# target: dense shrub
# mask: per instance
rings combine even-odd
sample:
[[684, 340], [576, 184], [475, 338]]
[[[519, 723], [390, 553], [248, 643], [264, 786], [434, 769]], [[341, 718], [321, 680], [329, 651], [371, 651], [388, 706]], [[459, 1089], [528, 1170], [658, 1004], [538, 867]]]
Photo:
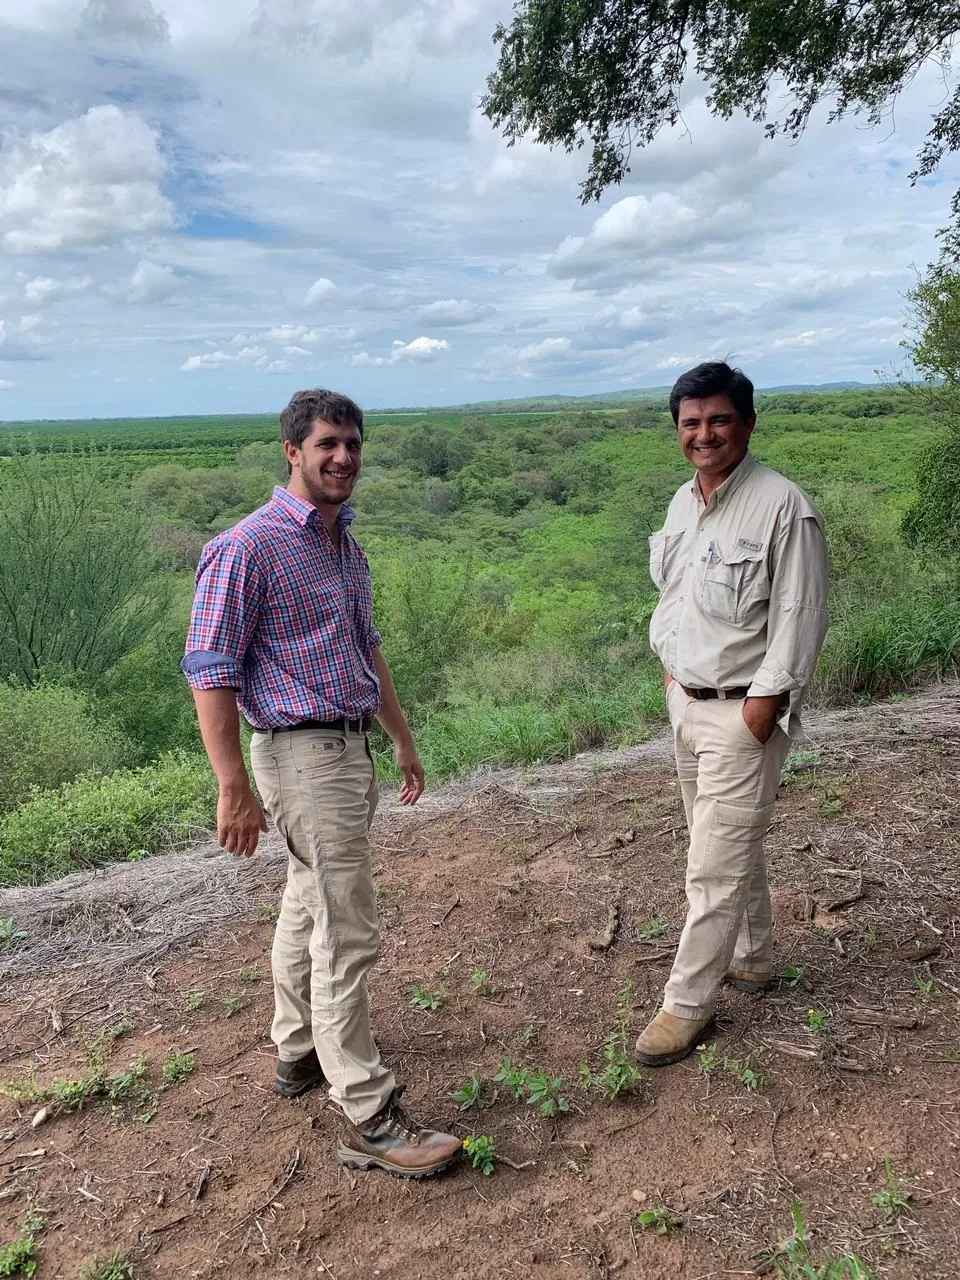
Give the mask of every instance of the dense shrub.
[[183, 840], [200, 838], [215, 823], [216, 781], [203, 755], [171, 755], [144, 769], [119, 771], [103, 778], [83, 778], [58, 790], [37, 791], [17, 809], [0, 818], [0, 885], [20, 885], [47, 881], [76, 870], [158, 853]]
[[0, 723], [4, 727], [0, 743], [0, 813], [15, 808], [33, 788], [56, 789], [84, 774], [101, 775], [111, 772], [132, 762], [133, 746], [117, 722], [103, 712], [85, 692], [52, 684], [27, 687], [0, 684]]

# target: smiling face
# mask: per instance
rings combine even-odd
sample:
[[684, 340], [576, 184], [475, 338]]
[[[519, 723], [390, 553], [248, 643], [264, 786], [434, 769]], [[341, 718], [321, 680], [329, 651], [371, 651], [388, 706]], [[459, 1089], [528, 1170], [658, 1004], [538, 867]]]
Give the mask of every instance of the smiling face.
[[286, 440], [284, 449], [291, 467], [290, 491], [319, 508], [337, 508], [349, 499], [358, 479], [362, 463], [362, 437], [357, 427], [349, 424], [337, 425], [318, 418], [299, 447]]
[[750, 437], [756, 422], [755, 414], [744, 420], [730, 398], [725, 395], [715, 395], [701, 399], [685, 398], [679, 403], [678, 430], [682, 450], [698, 471], [702, 491], [706, 497], [728, 477], [747, 454]]

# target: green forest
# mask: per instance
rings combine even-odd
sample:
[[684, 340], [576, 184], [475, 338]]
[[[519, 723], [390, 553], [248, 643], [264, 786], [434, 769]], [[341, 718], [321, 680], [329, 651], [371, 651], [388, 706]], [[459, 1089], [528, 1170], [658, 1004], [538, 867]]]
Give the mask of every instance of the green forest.
[[[661, 676], [647, 649], [647, 625], [656, 597], [648, 574], [648, 534], [660, 527], [669, 498], [689, 474], [662, 393], [595, 406], [370, 414], [354, 529], [372, 562], [378, 625], [430, 779], [434, 783], [485, 765], [552, 761], [591, 747], [637, 743], [664, 717]], [[211, 826], [215, 782], [199, 744], [190, 694], [179, 670], [198, 554], [206, 540], [265, 501], [286, 475], [276, 416], [7, 424], [0, 428], [0, 713], [7, 731], [0, 766], [0, 884], [30, 883], [118, 859], [137, 859], [190, 840]], [[960, 651], [960, 612], [955, 544], [931, 503], [939, 474], [940, 417], [921, 389], [878, 387], [864, 390], [779, 392], [760, 396], [753, 452], [808, 490], [827, 517], [832, 571], [831, 627], [812, 701], [839, 704], [891, 696], [953, 671]], [[392, 756], [379, 741], [381, 772], [391, 778]]]

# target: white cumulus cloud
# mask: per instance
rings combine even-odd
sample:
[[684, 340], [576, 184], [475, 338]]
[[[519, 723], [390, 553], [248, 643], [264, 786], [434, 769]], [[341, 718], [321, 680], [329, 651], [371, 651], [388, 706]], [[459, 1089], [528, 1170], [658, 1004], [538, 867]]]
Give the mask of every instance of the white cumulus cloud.
[[408, 343], [404, 343], [400, 340], [394, 341], [390, 359], [392, 363], [405, 362], [425, 362], [437, 359], [441, 353], [449, 349], [449, 342], [445, 339], [422, 336], [414, 339]]
[[492, 317], [497, 309], [490, 305], [478, 304], [466, 299], [452, 299], [439, 300], [422, 307], [419, 312], [420, 319], [428, 323], [443, 324], [450, 326], [471, 324]]
[[17, 384], [14, 382], [4, 379], [0, 379], [0, 390], [9, 390], [14, 388]]
[[21, 275], [20, 280], [25, 300], [32, 306], [41, 306], [60, 297], [81, 294], [91, 288], [94, 282], [89, 275], [72, 277], [64, 279], [42, 276], [31, 278]]
[[312, 306], [330, 299], [336, 292], [336, 285], [329, 279], [325, 277], [320, 277], [308, 289], [305, 299], [305, 306]]
[[136, 113], [110, 105], [96, 107], [45, 132], [33, 132], [25, 136], [7, 134], [0, 149], [0, 242], [9, 252], [43, 254], [86, 245], [108, 244], [123, 236], [134, 236], [174, 228], [174, 208], [160, 188], [167, 169], [155, 131]]

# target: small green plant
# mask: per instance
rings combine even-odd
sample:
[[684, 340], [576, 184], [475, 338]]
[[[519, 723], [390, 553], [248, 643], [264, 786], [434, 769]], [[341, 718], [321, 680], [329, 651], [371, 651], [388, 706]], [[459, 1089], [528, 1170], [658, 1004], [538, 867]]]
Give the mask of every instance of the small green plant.
[[804, 965], [797, 966], [788, 964], [783, 967], [782, 978], [784, 984], [791, 988], [795, 988], [803, 982], [806, 970]]
[[196, 1065], [194, 1054], [170, 1051], [163, 1063], [161, 1073], [164, 1088], [170, 1088], [180, 1083], [192, 1074]]
[[[822, 760], [822, 755], [819, 749], [799, 750], [794, 752], [783, 767], [781, 776], [784, 783], [794, 783], [802, 780], [806, 785], [811, 785], [812, 780], [809, 776], [815, 773]], [[806, 779], [800, 779], [803, 774], [809, 775]]]
[[521, 1101], [526, 1093], [529, 1070], [515, 1065], [511, 1060], [505, 1059], [501, 1063], [497, 1073], [493, 1078], [494, 1083], [503, 1083], [511, 1093], [516, 1101]]
[[763, 1076], [754, 1070], [750, 1064], [750, 1057], [743, 1062], [725, 1057], [723, 1061], [724, 1073], [734, 1079], [748, 1090], [756, 1092], [763, 1086]]
[[616, 1013], [613, 1028], [605, 1035], [603, 1053], [605, 1065], [601, 1072], [595, 1073], [587, 1063], [580, 1067], [580, 1080], [584, 1088], [597, 1087], [609, 1099], [635, 1093], [639, 1090], [643, 1080], [642, 1074], [629, 1058], [629, 1024], [634, 984], [628, 980], [623, 985], [618, 995]]
[[244, 1001], [242, 997], [234, 995], [228, 995], [221, 998], [220, 1002], [228, 1018], [233, 1017], [243, 1009], [244, 1005]]
[[256, 964], [245, 964], [240, 968], [238, 976], [240, 981], [248, 984], [260, 981], [262, 976], [259, 966]]
[[464, 1140], [463, 1147], [471, 1161], [472, 1167], [481, 1171], [484, 1176], [489, 1176], [495, 1171], [495, 1144], [491, 1137], [483, 1135], [469, 1137]]
[[936, 980], [930, 976], [927, 980], [919, 970], [914, 973], [914, 983], [923, 1001], [928, 1002], [932, 999], [936, 991]]
[[484, 1085], [476, 1073], [472, 1073], [470, 1079], [460, 1086], [460, 1088], [450, 1094], [451, 1098], [456, 1102], [461, 1111], [467, 1111], [473, 1108], [480, 1110], [489, 1104], [484, 1095]]
[[807, 1018], [808, 1028], [811, 1033], [815, 1035], [823, 1034], [829, 1028], [831, 1017], [830, 1012], [810, 1008], [807, 1012]]
[[195, 1013], [201, 1010], [205, 1001], [205, 993], [202, 991], [193, 991], [187, 998], [184, 1008], [187, 1013]]
[[836, 1254], [830, 1249], [823, 1250], [823, 1259], [818, 1264], [812, 1253], [803, 1212], [799, 1201], [793, 1200], [792, 1207], [794, 1234], [774, 1249], [762, 1252], [756, 1256], [757, 1263], [768, 1268], [772, 1265], [783, 1280], [876, 1280], [875, 1273], [862, 1258], [852, 1253]]
[[518, 1041], [521, 1048], [531, 1048], [537, 1046], [539, 1039], [539, 1026], [534, 1022], [529, 1022], [524, 1025], [518, 1036]]
[[908, 1187], [908, 1179], [899, 1178], [894, 1174], [891, 1159], [885, 1158], [883, 1162], [885, 1186], [873, 1195], [872, 1200], [874, 1205], [881, 1209], [890, 1221], [902, 1213], [911, 1211], [910, 1201], [911, 1197]]
[[657, 919], [653, 919], [641, 925], [638, 929], [638, 939], [642, 941], [649, 941], [661, 938], [666, 934], [667, 928], [663, 922]]
[[409, 1003], [413, 1007], [426, 1012], [436, 1012], [442, 1007], [445, 1001], [445, 996], [442, 991], [429, 989], [419, 984], [411, 986]]
[[26, 931], [16, 929], [14, 918], [0, 918], [0, 952], [5, 953], [10, 952], [18, 942], [26, 939], [28, 935]]
[[500, 989], [492, 982], [492, 976], [483, 970], [477, 969], [471, 975], [471, 982], [477, 994], [483, 997], [489, 997], [496, 994]]
[[561, 1094], [565, 1081], [563, 1077], [553, 1077], [546, 1070], [538, 1068], [529, 1072], [526, 1079], [527, 1105], [537, 1107], [544, 1117], [552, 1119], [570, 1110], [570, 1102]]
[[682, 1219], [671, 1211], [666, 1205], [662, 1204], [641, 1212], [637, 1216], [637, 1223], [642, 1230], [651, 1231], [660, 1236], [666, 1236], [672, 1231], [682, 1226]]
[[44, 1230], [44, 1219], [30, 1207], [24, 1217], [17, 1240], [0, 1246], [0, 1277], [32, 1277], [36, 1272], [38, 1264], [37, 1250], [38, 1246], [38, 1238]]
[[720, 1066], [716, 1041], [706, 1045], [701, 1044], [696, 1050], [699, 1060], [698, 1069], [701, 1074], [709, 1077], [716, 1073]]
[[134, 1268], [133, 1263], [123, 1252], [119, 1245], [109, 1259], [101, 1259], [100, 1255], [94, 1255], [91, 1262], [81, 1267], [78, 1276], [78, 1280], [131, 1280], [134, 1276]]
[[271, 921], [275, 921], [279, 919], [280, 912], [280, 908], [273, 904], [263, 904], [260, 908], [260, 915], [264, 920]]

